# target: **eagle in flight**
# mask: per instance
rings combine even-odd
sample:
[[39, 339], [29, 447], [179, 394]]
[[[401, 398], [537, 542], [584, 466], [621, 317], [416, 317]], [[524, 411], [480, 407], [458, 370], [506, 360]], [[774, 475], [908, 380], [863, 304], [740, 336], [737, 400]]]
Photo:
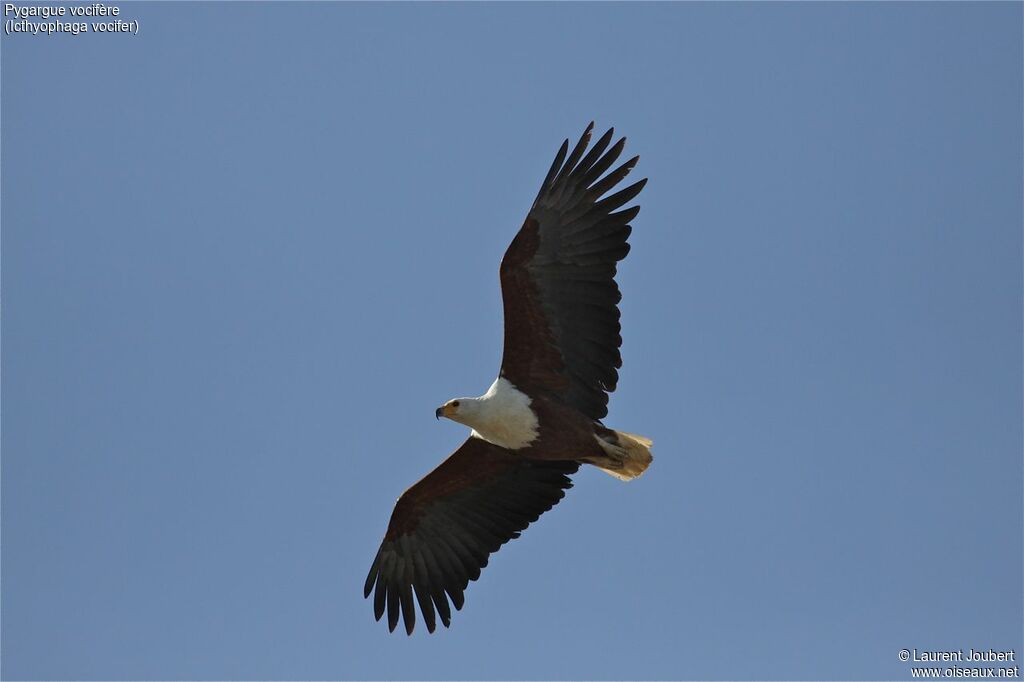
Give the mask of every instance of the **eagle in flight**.
[[524, 223], [501, 260], [500, 276], [504, 313], [504, 349], [499, 376], [482, 396], [448, 400], [435, 414], [471, 427], [470, 436], [452, 455], [400, 497], [364, 585], [364, 598], [372, 594], [375, 619], [387, 612], [389, 632], [395, 629], [401, 614], [407, 634], [412, 634], [416, 619], [415, 598], [428, 631], [435, 631], [437, 617], [448, 628], [451, 617], [449, 602], [459, 611], [469, 580], [477, 580], [490, 555], [559, 502], [581, 464], [591, 464], [620, 479], [628, 481], [642, 474], [651, 462], [651, 439], [604, 427], [609, 393], [616, 388], [620, 363], [620, 292], [614, 279], [618, 263], [629, 252], [628, 236], [640, 206], [619, 210], [639, 194], [646, 178], [609, 195], [634, 167], [639, 157], [634, 157], [605, 174], [623, 152], [625, 137], [610, 146], [615, 129], [609, 129], [587, 152], [594, 123], [590, 124], [570, 153], [568, 139], [561, 145]]

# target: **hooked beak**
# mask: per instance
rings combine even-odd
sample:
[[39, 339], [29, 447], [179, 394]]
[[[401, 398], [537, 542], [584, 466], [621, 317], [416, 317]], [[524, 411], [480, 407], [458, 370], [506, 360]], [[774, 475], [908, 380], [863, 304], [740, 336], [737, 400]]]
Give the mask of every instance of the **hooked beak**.
[[445, 404], [435, 410], [435, 416], [438, 420], [442, 417], [451, 418], [457, 413], [457, 407], [453, 403], [454, 401]]

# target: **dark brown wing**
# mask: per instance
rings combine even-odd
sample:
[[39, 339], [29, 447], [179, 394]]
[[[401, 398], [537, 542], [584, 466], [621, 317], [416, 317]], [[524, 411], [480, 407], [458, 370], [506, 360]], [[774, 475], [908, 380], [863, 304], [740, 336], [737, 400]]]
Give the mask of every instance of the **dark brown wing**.
[[449, 598], [457, 610], [462, 608], [467, 582], [477, 579], [493, 553], [557, 503], [572, 484], [568, 476], [578, 470], [578, 463], [529, 460], [475, 437], [470, 437], [458, 450], [398, 499], [383, 542], [371, 566], [364, 588], [365, 598], [374, 592], [374, 613], [378, 621], [387, 610], [389, 631], [395, 630], [401, 612], [408, 635], [412, 633], [415, 623], [414, 593], [429, 632], [435, 631], [435, 611], [446, 628], [450, 623]]
[[593, 126], [592, 122], [567, 158], [568, 140], [562, 145], [523, 226], [504, 255], [500, 270], [505, 317], [504, 346], [501, 375], [526, 392], [548, 391], [597, 421], [607, 414], [608, 394], [616, 388], [621, 360], [619, 349], [621, 342], [618, 303], [622, 296], [614, 280], [617, 263], [629, 252], [630, 221], [639, 213], [639, 206], [617, 211], [638, 195], [646, 182], [646, 178], [606, 198], [601, 198], [625, 178], [640, 157], [634, 157], [601, 178], [621, 154], [626, 138], [607, 148], [614, 134], [610, 128], [584, 157]]

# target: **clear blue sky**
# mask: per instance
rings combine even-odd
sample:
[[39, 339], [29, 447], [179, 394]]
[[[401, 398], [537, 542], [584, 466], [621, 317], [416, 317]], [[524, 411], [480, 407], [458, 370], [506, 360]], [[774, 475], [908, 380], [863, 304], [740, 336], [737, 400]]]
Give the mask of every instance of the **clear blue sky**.
[[[899, 649], [1017, 648], [1022, 644], [1022, 7], [1021, 3], [665, 4], [270, 4], [122, 3], [122, 17], [141, 21], [138, 36], [2, 37], [2, 675], [6, 678], [498, 678], [907, 678]], [[389, 636], [360, 590], [397, 495], [462, 442], [464, 427], [434, 420], [434, 408], [448, 398], [483, 392], [497, 373], [502, 332], [497, 267], [563, 137], [576, 137], [591, 118], [626, 134], [648, 184], [623, 268], [624, 369], [607, 424], [655, 438], [655, 465], [629, 485], [594, 470], [581, 471], [564, 503], [495, 556], [447, 632]]]

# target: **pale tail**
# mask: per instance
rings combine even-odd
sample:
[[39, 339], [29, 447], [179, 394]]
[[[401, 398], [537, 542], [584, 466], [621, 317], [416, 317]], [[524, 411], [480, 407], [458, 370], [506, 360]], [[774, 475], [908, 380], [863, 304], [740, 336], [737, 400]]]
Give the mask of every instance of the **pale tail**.
[[618, 443], [611, 442], [600, 437], [596, 438], [607, 455], [605, 459], [590, 462], [603, 471], [621, 480], [628, 481], [640, 476], [648, 467], [653, 459], [650, 449], [652, 445], [652, 440], [643, 436], [619, 431], [614, 431]]

